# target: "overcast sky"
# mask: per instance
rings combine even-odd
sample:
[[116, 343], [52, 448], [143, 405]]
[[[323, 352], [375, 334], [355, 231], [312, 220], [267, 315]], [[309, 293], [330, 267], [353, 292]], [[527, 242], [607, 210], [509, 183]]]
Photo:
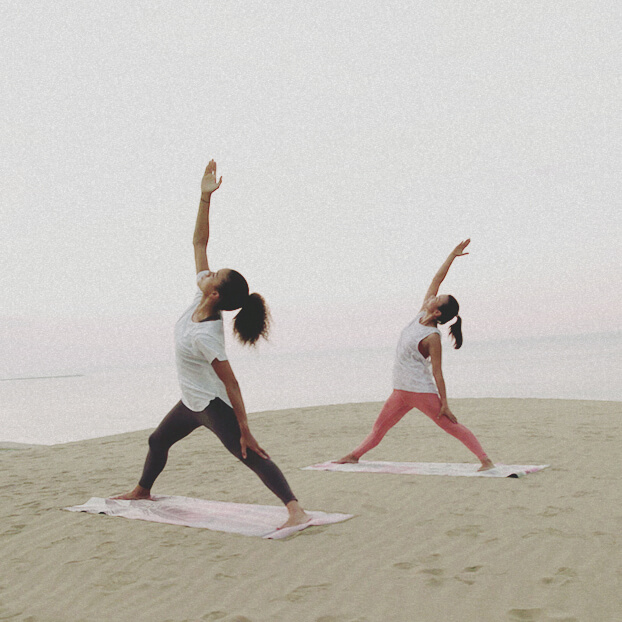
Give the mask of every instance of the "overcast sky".
[[621, 329], [620, 204], [621, 189], [620, 60], [621, 3], [578, 1], [325, 2], [84, 2], [5, 1], [0, 4], [1, 140], [1, 313], [7, 327], [26, 320], [141, 316], [147, 321], [178, 316], [193, 296], [194, 270], [191, 241], [203, 169], [213, 157], [225, 181], [213, 200], [210, 266], [236, 268], [269, 300], [276, 320], [293, 331], [311, 317], [321, 337], [323, 324], [357, 332], [366, 323], [387, 327], [390, 332], [418, 306], [432, 276], [456, 242], [471, 236], [470, 256], [458, 259], [442, 291], [458, 297], [466, 329], [479, 338], [509, 334], [577, 333]]

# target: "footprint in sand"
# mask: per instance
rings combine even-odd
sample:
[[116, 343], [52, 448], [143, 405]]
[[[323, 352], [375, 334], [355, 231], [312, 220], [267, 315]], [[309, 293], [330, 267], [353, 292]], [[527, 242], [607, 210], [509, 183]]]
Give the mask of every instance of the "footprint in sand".
[[433, 553], [419, 559], [415, 562], [407, 561], [394, 563], [392, 567], [402, 570], [409, 570], [425, 565], [432, 565], [437, 563], [441, 555], [436, 553]]
[[545, 577], [541, 579], [541, 583], [548, 585], [563, 585], [571, 582], [578, 575], [575, 571], [570, 568], [566, 567], [560, 567], [557, 571], [553, 577]]
[[561, 613], [547, 613], [544, 609], [534, 608], [532, 609], [512, 609], [508, 611], [508, 620], [511, 622], [579, 622], [578, 618]]
[[554, 506], [547, 506], [546, 510], [538, 515], [544, 517], [554, 517], [561, 513], [567, 513], [575, 511], [571, 508], [561, 508]]
[[534, 608], [535, 609], [512, 609], [508, 611], [508, 619], [514, 622], [538, 622], [543, 620], [543, 610]]
[[445, 579], [443, 577], [445, 571], [440, 568], [427, 568], [419, 571], [420, 573], [428, 576], [426, 584], [430, 586], [439, 586], [445, 583]]
[[479, 571], [483, 566], [479, 565], [475, 565], [477, 566], [466, 567], [463, 571], [463, 572], [474, 573]]
[[478, 565], [464, 568], [461, 574], [455, 575], [454, 578], [459, 581], [468, 585], [473, 585], [476, 581], [474, 575], [484, 566]]
[[580, 490], [582, 491], [577, 491], [571, 495], [574, 498], [581, 498], [587, 496], [594, 496], [596, 493], [594, 491], [584, 490]]
[[528, 511], [529, 509], [528, 507], [519, 505], [514, 505], [516, 506], [509, 506], [505, 508], [505, 512], [506, 514], [510, 514], [523, 513]]
[[325, 591], [332, 587], [330, 583], [322, 583], [324, 584], [308, 585], [303, 585], [296, 588], [282, 598], [290, 602], [295, 602], [303, 600], [309, 596], [316, 594], [316, 593]]
[[16, 535], [20, 533], [27, 526], [24, 524], [16, 524], [11, 527], [2, 533], [3, 536], [7, 536]]
[[117, 545], [117, 543], [110, 541], [105, 541], [98, 544], [95, 548], [96, 553], [108, 553], [113, 551]]

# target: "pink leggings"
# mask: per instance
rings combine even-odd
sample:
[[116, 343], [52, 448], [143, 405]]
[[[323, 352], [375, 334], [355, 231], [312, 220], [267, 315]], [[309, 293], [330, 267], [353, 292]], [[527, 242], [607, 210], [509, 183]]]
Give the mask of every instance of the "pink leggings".
[[359, 446], [352, 453], [354, 457], [359, 458], [373, 448], [378, 445], [387, 432], [400, 421], [403, 416], [414, 407], [425, 414], [441, 428], [459, 440], [481, 460], [485, 460], [487, 456], [474, 434], [466, 427], [458, 423], [453, 423], [445, 415], [438, 419], [441, 403], [439, 396], [433, 393], [417, 393], [395, 389], [384, 405], [370, 433]]

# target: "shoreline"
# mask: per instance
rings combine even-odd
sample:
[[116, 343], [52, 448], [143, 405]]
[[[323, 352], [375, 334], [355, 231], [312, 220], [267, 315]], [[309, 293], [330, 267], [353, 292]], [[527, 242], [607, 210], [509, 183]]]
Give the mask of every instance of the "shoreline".
[[[7, 450], [18, 450], [42, 447], [56, 447], [80, 442], [102, 440], [130, 434], [137, 434], [151, 432], [156, 426], [134, 430], [61, 442], [50, 444], [17, 442], [19, 441], [0, 441], [0, 451]], [[462, 398], [450, 398], [449, 402], [455, 404], [459, 408], [461, 402], [480, 401], [518, 401], [555, 402], [588, 403], [617, 404], [622, 406], [622, 401], [604, 399], [600, 400], [572, 398], [506, 397], [464, 397]], [[251, 411], [247, 413], [250, 420], [264, 416], [274, 416], [294, 410], [300, 411], [325, 408], [331, 408], [350, 405], [354, 406], [377, 405], [379, 411], [384, 401], [371, 400], [367, 401], [340, 403], [332, 403], [298, 407], [300, 408], [288, 408]]]
[[[152, 427], [96, 436], [46, 445], [42, 443], [25, 443], [17, 441], [0, 441], [0, 451], [16, 451], [41, 447], [59, 447], [76, 443], [109, 439], [130, 434], [148, 433], [156, 428], [157, 424]], [[524, 401], [547, 402], [570, 402], [574, 404], [581, 402], [603, 404], [617, 404], [622, 406], [622, 401], [616, 400], [591, 400], [567, 398], [532, 397], [458, 397], [448, 400], [459, 408], [461, 402], [480, 401], [497, 401], [502, 402], [507, 400], [519, 402]], [[335, 403], [329, 404], [321, 404], [296, 408], [283, 408], [267, 410], [252, 411], [247, 413], [250, 420], [264, 416], [274, 416], [294, 410], [302, 411], [320, 408], [332, 408], [340, 406], [362, 406], [374, 404], [378, 406], [378, 413], [384, 401], [370, 400], [372, 401]]]

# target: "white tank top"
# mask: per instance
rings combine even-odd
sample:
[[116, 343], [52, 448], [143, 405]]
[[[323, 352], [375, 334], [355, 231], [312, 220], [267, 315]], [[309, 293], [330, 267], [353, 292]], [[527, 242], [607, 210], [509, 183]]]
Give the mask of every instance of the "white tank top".
[[426, 326], [419, 323], [426, 313], [422, 311], [416, 316], [412, 322], [405, 327], [400, 336], [396, 351], [393, 373], [393, 388], [418, 393], [438, 393], [431, 369], [431, 363], [429, 358], [424, 358], [418, 347], [421, 340], [433, 333], [441, 334], [439, 328]]

